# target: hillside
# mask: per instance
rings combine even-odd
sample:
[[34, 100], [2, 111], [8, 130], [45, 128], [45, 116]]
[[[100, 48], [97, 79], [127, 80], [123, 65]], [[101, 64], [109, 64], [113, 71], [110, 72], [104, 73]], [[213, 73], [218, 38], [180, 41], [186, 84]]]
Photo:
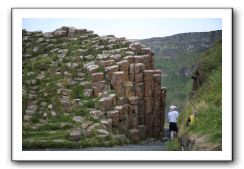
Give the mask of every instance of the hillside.
[[200, 56], [208, 49], [219, 39], [221, 39], [222, 31], [211, 31], [213, 32], [208, 32], [186, 33], [178, 34], [171, 36], [146, 39], [139, 41], [143, 44], [151, 48], [155, 55], [154, 59], [155, 63], [155, 68], [162, 70], [162, 74], [163, 76], [162, 80], [162, 84], [167, 87], [167, 107], [172, 104], [177, 105], [179, 109], [183, 108], [184, 103], [188, 97], [188, 93], [191, 89], [191, 81], [190, 77], [195, 69]]
[[92, 31], [84, 29], [77, 29], [73, 27], [61, 27], [52, 32], [48, 32], [44, 33], [40, 31], [30, 32], [23, 30], [22, 35], [23, 52], [22, 57], [23, 63], [22, 67], [23, 91], [22, 101], [23, 129], [22, 135], [23, 141], [23, 149], [72, 148], [79, 148], [95, 146], [111, 146], [120, 144], [137, 143], [148, 138], [161, 138], [163, 134], [165, 101], [166, 96], [166, 92], [165, 88], [161, 88], [161, 70], [154, 70], [154, 62], [153, 52], [139, 43], [132, 43], [124, 38], [118, 38], [111, 35], [103, 36], [99, 36]]
[[[222, 42], [218, 41], [214, 46], [207, 51], [201, 56], [196, 69], [193, 75], [193, 91], [191, 92], [192, 98], [188, 104], [186, 105], [179, 118], [179, 136], [184, 150], [199, 150], [203, 151], [208, 150], [222, 150], [222, 65]], [[188, 126], [187, 123], [188, 119], [190, 115], [194, 115], [194, 120]]]

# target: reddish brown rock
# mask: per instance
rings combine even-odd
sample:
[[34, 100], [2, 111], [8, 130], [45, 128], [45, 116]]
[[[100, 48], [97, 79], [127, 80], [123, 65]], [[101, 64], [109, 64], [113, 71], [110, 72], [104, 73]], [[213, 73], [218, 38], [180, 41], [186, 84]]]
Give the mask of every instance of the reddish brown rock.
[[106, 112], [107, 117], [112, 119], [112, 126], [116, 126], [115, 127], [117, 126], [118, 128], [119, 124], [119, 111], [117, 110], [111, 110]]
[[153, 79], [154, 70], [144, 70], [144, 81], [152, 81]]
[[132, 82], [127, 82], [124, 84], [125, 90], [125, 96], [127, 97], [134, 96], [135, 95], [134, 86]]
[[128, 65], [134, 64], [134, 56], [126, 56], [122, 59], [124, 59], [128, 61]]
[[100, 72], [96, 73], [94, 73], [90, 76], [92, 76], [92, 81], [94, 82], [103, 81], [104, 79], [104, 73]]
[[140, 133], [138, 129], [134, 128], [132, 129], [130, 129], [128, 133], [128, 136], [130, 140], [134, 143], [138, 143], [140, 140]]
[[98, 63], [103, 67], [108, 67], [114, 64], [114, 60], [110, 59], [112, 60], [102, 60]]
[[135, 57], [134, 55], [134, 60], [135, 64], [138, 63], [144, 63], [145, 56], [143, 55], [136, 55]]
[[135, 83], [135, 95], [141, 98], [143, 98], [144, 94], [144, 83], [142, 82], [138, 83]]
[[122, 83], [121, 85], [115, 86], [113, 86], [113, 88], [115, 91], [118, 97], [124, 97], [125, 95], [124, 86]]
[[105, 110], [110, 110], [112, 107], [112, 98], [108, 97], [104, 97], [99, 100], [101, 107]]
[[93, 95], [93, 89], [84, 89], [83, 91], [83, 95], [87, 97], [92, 97]]
[[105, 71], [108, 76], [108, 77], [111, 81], [112, 78], [113, 71], [114, 72], [120, 71], [119, 70], [119, 66], [117, 65], [111, 65], [113, 66], [105, 67]]
[[93, 83], [93, 86], [94, 96], [98, 96], [99, 94], [100, 93], [104, 91], [106, 85], [106, 81], [101, 81]]
[[119, 71], [117, 72], [113, 72], [112, 77], [111, 84], [114, 86], [122, 85], [122, 84], [124, 81], [124, 72], [123, 71]]
[[153, 101], [152, 97], [144, 97], [144, 109], [145, 115], [148, 115], [152, 113], [153, 109]]
[[116, 63], [119, 65], [119, 70], [122, 71], [128, 71], [129, 69], [129, 64], [128, 60], [122, 60]]
[[143, 82], [143, 73], [138, 73], [140, 74], [135, 74], [135, 79], [133, 80], [137, 83]]
[[145, 140], [146, 138], [146, 129], [145, 125], [138, 125], [139, 134], [140, 136], [140, 140]]

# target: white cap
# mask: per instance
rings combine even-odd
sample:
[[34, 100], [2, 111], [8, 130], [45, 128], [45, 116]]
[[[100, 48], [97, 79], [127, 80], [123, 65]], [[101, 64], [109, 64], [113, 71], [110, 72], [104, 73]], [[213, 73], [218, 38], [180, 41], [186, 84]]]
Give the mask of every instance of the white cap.
[[171, 104], [170, 109], [171, 111], [177, 108], [175, 107], [177, 106], [172, 105]]

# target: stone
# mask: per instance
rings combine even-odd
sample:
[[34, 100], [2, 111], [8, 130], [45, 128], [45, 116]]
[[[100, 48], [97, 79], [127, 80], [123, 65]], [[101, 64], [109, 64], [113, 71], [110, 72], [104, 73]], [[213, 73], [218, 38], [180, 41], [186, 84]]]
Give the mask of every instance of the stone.
[[145, 56], [143, 55], [136, 55], [135, 57], [134, 55], [134, 60], [135, 64], [138, 63], [144, 63], [145, 61]]
[[103, 60], [99, 61], [99, 64], [104, 67], [108, 67], [114, 64], [115, 63], [114, 60]]
[[95, 56], [91, 55], [86, 55], [88, 56], [84, 56], [84, 59], [87, 61], [91, 61], [95, 59]]
[[111, 110], [106, 112], [107, 118], [111, 118], [112, 120], [112, 126], [119, 126], [119, 111], [117, 110]]
[[94, 119], [98, 119], [103, 117], [105, 114], [106, 113], [99, 110], [92, 110], [91, 109], [90, 114]]
[[94, 82], [103, 81], [104, 79], [104, 73], [100, 72], [96, 73], [94, 73], [90, 76], [92, 76], [92, 81]]
[[87, 97], [92, 97], [93, 95], [93, 89], [84, 89], [83, 91], [83, 95]]
[[144, 70], [144, 81], [152, 81], [153, 79], [154, 70]]
[[112, 128], [112, 119], [110, 118], [105, 120], [104, 119], [100, 121], [102, 122], [100, 122], [102, 127], [105, 129], [109, 130], [109, 132]]
[[130, 97], [135, 95], [134, 84], [131, 82], [126, 82], [124, 85], [125, 91], [125, 95], [126, 97]]
[[135, 79], [133, 80], [137, 83], [143, 82], [143, 73], [138, 73], [140, 74], [135, 74]]
[[48, 109], [52, 109], [53, 108], [52, 104], [49, 104], [48, 107]]
[[115, 91], [118, 97], [124, 97], [125, 95], [124, 85], [122, 83], [121, 85], [115, 86], [113, 86], [113, 88]]
[[56, 117], [57, 115], [58, 114], [54, 111], [51, 111], [51, 115], [52, 117]]
[[30, 121], [32, 117], [31, 115], [24, 115], [24, 121]]
[[117, 98], [116, 94], [112, 94], [114, 93], [108, 95], [108, 98], [109, 96], [112, 100], [112, 104], [113, 106], [117, 105]]
[[104, 97], [100, 99], [99, 102], [101, 107], [106, 110], [110, 110], [112, 107], [112, 98], [108, 97]]
[[84, 122], [85, 118], [84, 120], [84, 117], [80, 116], [74, 116], [72, 119], [73, 121], [77, 123], [81, 123]]
[[128, 61], [128, 65], [134, 64], [134, 56], [125, 56], [123, 59]]
[[135, 83], [135, 95], [141, 98], [143, 98], [144, 94], [144, 83], [142, 82], [140, 83]]
[[91, 124], [91, 122], [89, 121], [84, 121], [86, 122], [82, 122], [81, 127], [82, 129], [86, 130]]
[[112, 79], [112, 75], [114, 71], [115, 72], [119, 71], [119, 66], [117, 65], [111, 65], [113, 66], [105, 67], [105, 71], [107, 75], [110, 80]]
[[140, 140], [145, 140], [146, 138], [146, 129], [145, 125], [138, 125], [139, 134], [140, 136]]
[[139, 130], [134, 128], [135, 129], [130, 129], [128, 133], [128, 136], [130, 140], [134, 143], [138, 143], [140, 140], [140, 134]]
[[86, 67], [88, 73], [91, 74], [96, 73], [99, 67], [98, 65], [90, 65]]
[[144, 97], [144, 109], [145, 115], [151, 114], [153, 110], [153, 98], [151, 97]]
[[88, 66], [95, 65], [95, 62], [93, 61], [89, 61], [91, 62], [87, 62], [83, 64], [83, 68], [86, 69], [87, 69]]
[[98, 128], [97, 133], [107, 135], [109, 135], [109, 132], [107, 130], [103, 129], [99, 129]]
[[105, 53], [101, 54], [98, 54], [97, 57], [98, 60], [108, 60], [110, 56], [110, 54], [106, 54]]
[[87, 81], [83, 81], [85, 82], [80, 82], [81, 87], [84, 89], [89, 89], [91, 86], [91, 82]]
[[123, 105], [129, 103], [129, 101], [128, 97], [119, 97], [118, 99], [118, 103], [119, 105]]
[[110, 58], [115, 60], [115, 62], [117, 62], [121, 60], [121, 55], [119, 54], [114, 54], [116, 55], [111, 55]]
[[129, 103], [132, 105], [138, 105], [139, 101], [139, 97], [135, 96], [131, 96], [130, 98], [129, 96]]
[[123, 71], [119, 71], [117, 72], [113, 72], [112, 77], [111, 83], [114, 87], [115, 86], [121, 85], [124, 81], [124, 72]]
[[70, 136], [70, 140], [75, 141], [79, 141], [81, 138], [81, 133], [80, 129], [75, 129], [71, 131], [69, 135]]
[[99, 82], [94, 82], [92, 87], [94, 92], [94, 96], [97, 96], [105, 90], [106, 85], [106, 81], [97, 81]]
[[129, 69], [129, 64], [128, 60], [122, 60], [116, 63], [116, 64], [120, 65], [119, 66], [120, 71], [128, 71]]

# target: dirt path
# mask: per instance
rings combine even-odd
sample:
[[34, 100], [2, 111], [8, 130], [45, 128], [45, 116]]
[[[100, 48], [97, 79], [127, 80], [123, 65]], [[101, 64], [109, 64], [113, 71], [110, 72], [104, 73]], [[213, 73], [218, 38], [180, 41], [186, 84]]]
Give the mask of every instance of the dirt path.
[[76, 150], [79, 151], [164, 151], [165, 147], [165, 143], [161, 142], [156, 142], [152, 143], [148, 143], [134, 144], [125, 145], [121, 146], [107, 147], [90, 147]]

